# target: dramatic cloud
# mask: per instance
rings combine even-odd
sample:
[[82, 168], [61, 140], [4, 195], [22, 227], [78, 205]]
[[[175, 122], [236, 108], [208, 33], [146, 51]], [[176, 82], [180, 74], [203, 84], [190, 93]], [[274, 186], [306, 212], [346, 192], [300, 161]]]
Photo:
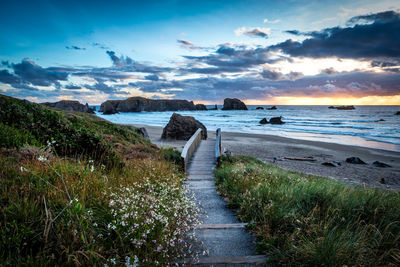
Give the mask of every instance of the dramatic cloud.
[[64, 87], [65, 89], [74, 90], [78, 90], [82, 88], [81, 86], [75, 85], [73, 84], [69, 84]]
[[159, 80], [159, 76], [155, 74], [151, 74], [153, 75], [149, 75], [145, 76], [145, 79], [153, 81], [158, 81]]
[[244, 27], [238, 28], [240, 29], [235, 30], [235, 34], [238, 35], [246, 35], [251, 37], [255, 37], [268, 38], [269, 34], [270, 34], [271, 28], [263, 28], [255, 27], [257, 28], [249, 27], [250, 28]]
[[3, 70], [0, 70], [0, 82], [11, 85], [12, 87], [16, 88], [33, 90], [35, 88], [30, 85], [39, 86], [49, 86], [53, 85], [58, 88], [60, 85], [60, 81], [66, 81], [68, 78], [68, 72], [60, 71], [50, 68], [43, 68], [31, 61], [25, 59], [20, 62], [22, 63], [12, 64], [2, 64], [13, 70], [14, 73], [10, 73], [7, 69]]
[[[356, 25], [344, 28], [339, 27], [329, 28], [319, 31], [304, 33], [294, 30], [288, 32], [292, 34], [309, 36], [311, 37], [301, 42], [290, 40], [271, 46], [270, 49], [278, 49], [291, 56], [299, 57], [303, 56], [316, 58], [327, 57], [356, 58], [363, 59], [393, 57], [400, 58], [400, 35], [395, 33], [400, 32], [400, 14], [393, 11], [388, 11], [380, 13], [362, 16], [353, 17], [347, 23]], [[371, 22], [367, 24], [361, 24], [362, 21]]]

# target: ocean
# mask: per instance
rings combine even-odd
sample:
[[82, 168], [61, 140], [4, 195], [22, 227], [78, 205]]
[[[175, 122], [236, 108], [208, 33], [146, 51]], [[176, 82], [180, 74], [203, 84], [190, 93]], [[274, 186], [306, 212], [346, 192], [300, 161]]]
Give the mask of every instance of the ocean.
[[[222, 106], [218, 106], [219, 110], [199, 111], [177, 111], [182, 115], [194, 117], [205, 125], [208, 130], [215, 130], [220, 127], [221, 131], [273, 135], [306, 140], [326, 142], [375, 148], [400, 152], [400, 115], [394, 115], [400, 110], [400, 106], [356, 106], [356, 110], [344, 110], [328, 109], [328, 106], [277, 106], [277, 110], [257, 110], [256, 106], [248, 105], [248, 111], [237, 110], [229, 111], [221, 111]], [[141, 124], [155, 126], [165, 126], [173, 112], [149, 112], [125, 113], [106, 115], [96, 112], [98, 116], [114, 123], [125, 124]], [[284, 125], [258, 124], [262, 118], [268, 118], [282, 116]], [[207, 106], [208, 109], [215, 106]], [[271, 106], [261, 106], [266, 108]]]

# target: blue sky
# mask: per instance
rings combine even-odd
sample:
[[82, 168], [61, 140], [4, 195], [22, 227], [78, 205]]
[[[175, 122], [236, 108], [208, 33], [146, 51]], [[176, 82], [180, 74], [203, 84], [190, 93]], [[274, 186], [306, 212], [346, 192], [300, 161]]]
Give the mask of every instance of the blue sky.
[[300, 104], [331, 103], [364, 99], [361, 103], [400, 104], [399, 51], [396, 47], [400, 46], [398, 33], [389, 31], [398, 29], [400, 22], [400, 1], [284, 1], [55, 1], [35, 1], [1, 0], [0, 5], [0, 61], [0, 88], [4, 94], [38, 102], [71, 99], [97, 104], [107, 99], [115, 99], [138, 95], [155, 98], [184, 98], [206, 103], [218, 103], [228, 96], [240, 97], [250, 103], [296, 104], [295, 97]]

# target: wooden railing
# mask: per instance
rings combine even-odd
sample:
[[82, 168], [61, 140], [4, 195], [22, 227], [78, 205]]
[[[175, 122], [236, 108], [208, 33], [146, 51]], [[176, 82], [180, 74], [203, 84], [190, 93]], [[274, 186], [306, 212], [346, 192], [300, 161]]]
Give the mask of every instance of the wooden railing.
[[221, 130], [219, 127], [216, 131], [216, 136], [215, 151], [215, 155], [217, 163], [217, 167], [221, 166], [220, 165], [221, 149]]
[[183, 161], [183, 166], [185, 173], [187, 170], [187, 165], [197, 148], [200, 143], [202, 138], [202, 133], [201, 135], [202, 130], [199, 128], [186, 143], [182, 151], [181, 156], [181, 157]]

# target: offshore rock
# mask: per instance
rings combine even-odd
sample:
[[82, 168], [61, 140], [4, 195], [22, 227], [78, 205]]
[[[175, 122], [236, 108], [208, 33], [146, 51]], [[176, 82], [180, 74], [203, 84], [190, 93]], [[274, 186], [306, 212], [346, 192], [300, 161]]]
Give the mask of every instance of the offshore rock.
[[99, 112], [104, 112], [104, 110], [106, 103], [111, 103], [113, 106], [116, 112], [138, 112], [145, 111], [149, 112], [158, 111], [173, 111], [202, 110], [206, 110], [204, 105], [200, 104], [196, 105], [192, 101], [182, 100], [172, 100], [158, 99], [156, 100], [152, 99], [148, 99], [141, 97], [132, 97], [125, 100], [108, 100], [101, 104]]
[[272, 117], [269, 122], [269, 123], [274, 124], [283, 124], [286, 123], [281, 120], [282, 119], [281, 115], [280, 117]]
[[224, 104], [222, 110], [248, 110], [246, 105], [240, 100], [236, 98], [225, 98], [224, 100]]

